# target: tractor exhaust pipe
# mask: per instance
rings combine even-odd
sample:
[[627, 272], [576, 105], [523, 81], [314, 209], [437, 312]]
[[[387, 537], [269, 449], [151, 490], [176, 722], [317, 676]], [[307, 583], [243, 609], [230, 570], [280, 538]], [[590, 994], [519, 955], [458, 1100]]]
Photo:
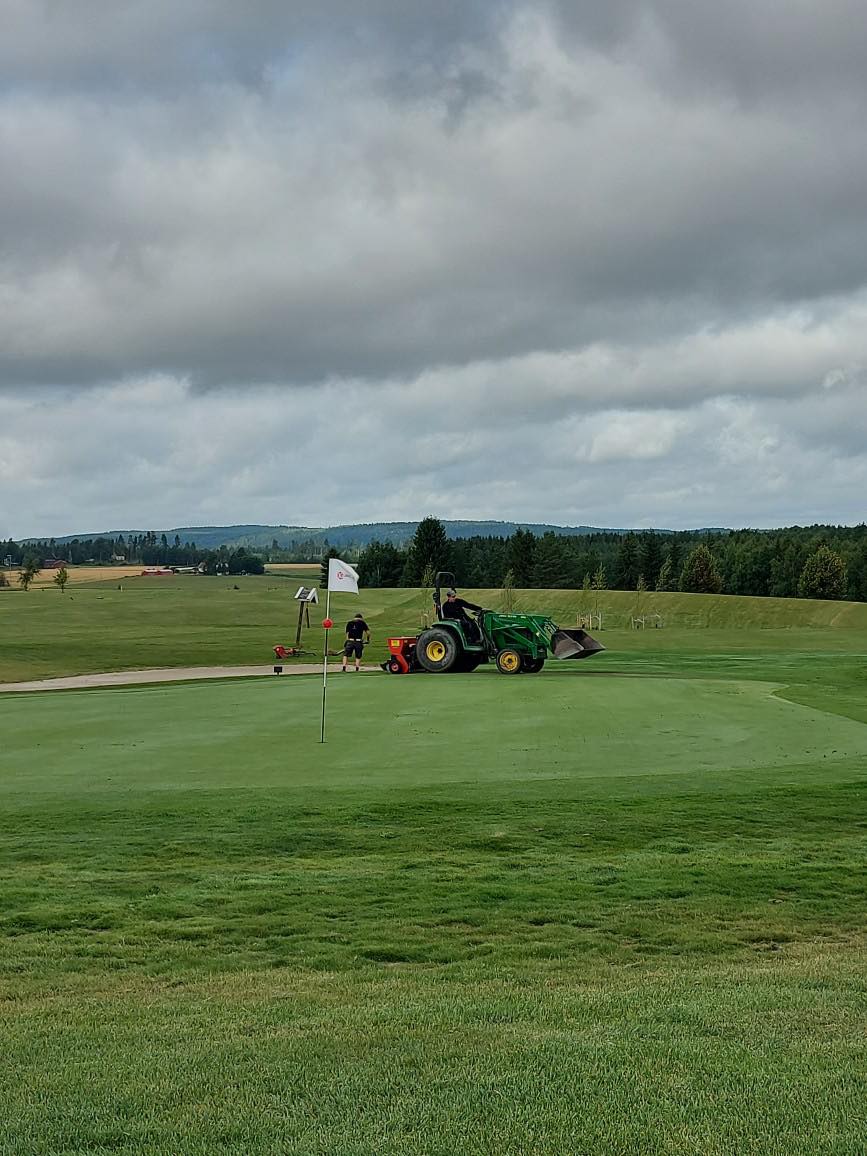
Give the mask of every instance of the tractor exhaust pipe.
[[599, 652], [605, 650], [604, 646], [582, 629], [559, 629], [553, 636], [551, 642], [551, 649], [554, 656], [558, 659], [581, 659], [590, 657]]

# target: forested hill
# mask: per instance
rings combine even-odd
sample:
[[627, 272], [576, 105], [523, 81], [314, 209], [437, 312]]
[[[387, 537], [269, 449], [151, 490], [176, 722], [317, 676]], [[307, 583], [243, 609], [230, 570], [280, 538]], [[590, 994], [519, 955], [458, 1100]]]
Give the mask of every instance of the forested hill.
[[[126, 542], [153, 532], [159, 538], [164, 534], [169, 541], [194, 542], [200, 549], [237, 548], [277, 548], [292, 550], [309, 547], [314, 556], [326, 545], [338, 547], [351, 546], [364, 547], [372, 541], [386, 542], [403, 547], [412, 539], [418, 526], [418, 521], [406, 521], [314, 527], [278, 525], [239, 525], [208, 527], [182, 527], [151, 531], [131, 529], [91, 533], [71, 534], [51, 539], [57, 546], [74, 541], [105, 539], [115, 540], [122, 536]], [[584, 535], [602, 532], [622, 532], [587, 526], [563, 526], [495, 521], [443, 520], [449, 538], [456, 539], [479, 537], [509, 537], [518, 529], [529, 530], [539, 537], [547, 532], [561, 535]], [[28, 542], [38, 540], [27, 537]]]
[[[767, 530], [630, 531], [538, 526], [525, 528], [502, 522], [494, 523], [495, 533], [478, 533], [491, 523], [447, 522], [431, 517], [423, 519], [407, 542], [408, 523], [323, 528], [315, 538], [309, 528], [273, 527], [230, 527], [235, 538], [215, 538], [216, 528], [179, 528], [166, 534], [128, 532], [82, 540], [21, 543], [0, 541], [0, 555], [12, 568], [22, 567], [18, 581], [48, 565], [120, 562], [200, 569], [201, 573], [262, 573], [266, 563], [322, 561], [335, 554], [358, 566], [367, 586], [429, 587], [437, 570], [451, 571], [464, 587], [625, 589], [867, 601], [867, 524], [853, 527], [823, 525]], [[281, 546], [276, 532], [282, 530], [287, 546]], [[9, 578], [0, 572], [0, 585], [9, 586]]]

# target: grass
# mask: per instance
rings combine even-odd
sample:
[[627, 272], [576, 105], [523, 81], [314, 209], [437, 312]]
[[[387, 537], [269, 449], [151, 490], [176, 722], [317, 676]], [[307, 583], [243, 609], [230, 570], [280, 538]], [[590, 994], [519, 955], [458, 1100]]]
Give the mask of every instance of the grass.
[[[266, 575], [261, 577], [209, 578], [192, 575], [79, 583], [64, 595], [55, 589], [0, 589], [0, 682], [145, 667], [262, 664], [270, 663], [275, 642], [293, 643], [297, 625], [296, 576]], [[610, 627], [616, 628], [616, 655], [620, 657], [672, 653], [677, 667], [681, 652], [748, 655], [766, 652], [867, 651], [867, 604], [673, 594], [637, 596], [634, 592], [608, 591], [599, 594], [606, 628], [600, 636], [607, 641]], [[335, 594], [331, 608], [339, 629], [360, 608], [373, 629], [374, 643], [364, 656], [379, 663], [385, 656], [388, 633], [416, 633], [425, 599], [418, 590], [363, 590], [361, 596]], [[517, 591], [517, 609], [549, 612], [562, 626], [574, 625], [584, 597], [580, 591]], [[305, 628], [303, 643], [315, 656], [321, 656], [323, 606], [313, 607], [310, 630]], [[623, 629], [636, 609], [662, 614], [666, 628], [637, 631]], [[470, 591], [473, 600], [496, 607], [501, 601], [499, 590]]]
[[[867, 1000], [863, 867], [867, 843], [867, 633], [854, 608], [823, 604], [797, 627], [783, 627], [784, 609], [722, 602], [733, 618], [702, 629], [606, 630], [607, 652], [591, 663], [549, 665], [539, 677], [335, 675], [330, 681], [328, 743], [318, 744], [319, 680], [304, 677], [0, 697], [0, 1104], [0, 1153], [637, 1153], [863, 1154], [867, 1124]], [[128, 666], [154, 633], [206, 639], [208, 617], [242, 649], [261, 637], [287, 594], [267, 577], [248, 584], [125, 590], [128, 601], [17, 593], [0, 607], [15, 640], [49, 621], [67, 669], [100, 661], [101, 647]], [[418, 612], [412, 592], [368, 592], [361, 603], [379, 638]], [[33, 673], [3, 632], [3, 666]]]

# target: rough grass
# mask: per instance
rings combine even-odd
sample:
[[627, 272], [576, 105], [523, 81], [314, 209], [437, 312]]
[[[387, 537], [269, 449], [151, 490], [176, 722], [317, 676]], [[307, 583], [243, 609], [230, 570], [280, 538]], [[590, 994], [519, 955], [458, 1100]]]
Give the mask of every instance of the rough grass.
[[[606, 630], [609, 651], [591, 663], [556, 664], [534, 677], [335, 675], [330, 681], [328, 743], [318, 744], [319, 680], [302, 678], [0, 697], [0, 1153], [637, 1153], [862, 1154], [867, 1123], [867, 998], [863, 866], [867, 845], [867, 633], [820, 625], [759, 629]], [[207, 614], [246, 646], [276, 596], [267, 578], [236, 591], [218, 583], [189, 602], [181, 585], [120, 602], [56, 600], [58, 643], [68, 662], [99, 661], [103, 645], [129, 666], [127, 647], [157, 629], [207, 633]], [[364, 599], [365, 614], [393, 622], [416, 612], [411, 593]], [[48, 592], [4, 601], [30, 615], [56, 613]]]
[[[294, 643], [298, 605], [292, 600], [298, 575], [228, 578], [206, 578], [194, 575], [152, 578], [134, 576], [121, 583], [105, 581], [77, 585], [63, 596], [57, 589], [0, 589], [0, 682], [147, 667], [268, 663], [275, 642]], [[867, 641], [867, 604], [673, 594], [639, 596], [630, 592], [600, 592], [604, 628], [599, 637], [608, 644], [614, 627], [616, 656], [688, 649], [704, 653], [803, 649], [852, 650], [854, 634]], [[388, 634], [417, 632], [428, 599], [418, 590], [363, 590], [361, 595], [334, 595], [331, 610], [340, 630], [346, 619], [360, 609], [373, 629], [374, 643], [364, 654], [372, 662], [385, 658]], [[548, 612], [563, 626], [573, 626], [585, 600], [581, 591], [517, 591], [517, 609]], [[303, 643], [313, 655], [321, 655], [323, 606], [312, 608], [310, 630], [305, 629]], [[636, 631], [625, 629], [635, 611], [661, 613], [665, 628]], [[495, 607], [501, 605], [501, 591], [469, 591], [473, 600]], [[773, 641], [758, 634], [773, 630], [781, 632]]]

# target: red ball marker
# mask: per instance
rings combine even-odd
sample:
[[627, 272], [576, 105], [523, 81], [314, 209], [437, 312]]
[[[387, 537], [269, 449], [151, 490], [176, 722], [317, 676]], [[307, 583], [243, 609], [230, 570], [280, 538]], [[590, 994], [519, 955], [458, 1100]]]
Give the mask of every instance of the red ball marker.
[[322, 624], [323, 628], [327, 630], [333, 627], [333, 620], [329, 618], [324, 619]]

